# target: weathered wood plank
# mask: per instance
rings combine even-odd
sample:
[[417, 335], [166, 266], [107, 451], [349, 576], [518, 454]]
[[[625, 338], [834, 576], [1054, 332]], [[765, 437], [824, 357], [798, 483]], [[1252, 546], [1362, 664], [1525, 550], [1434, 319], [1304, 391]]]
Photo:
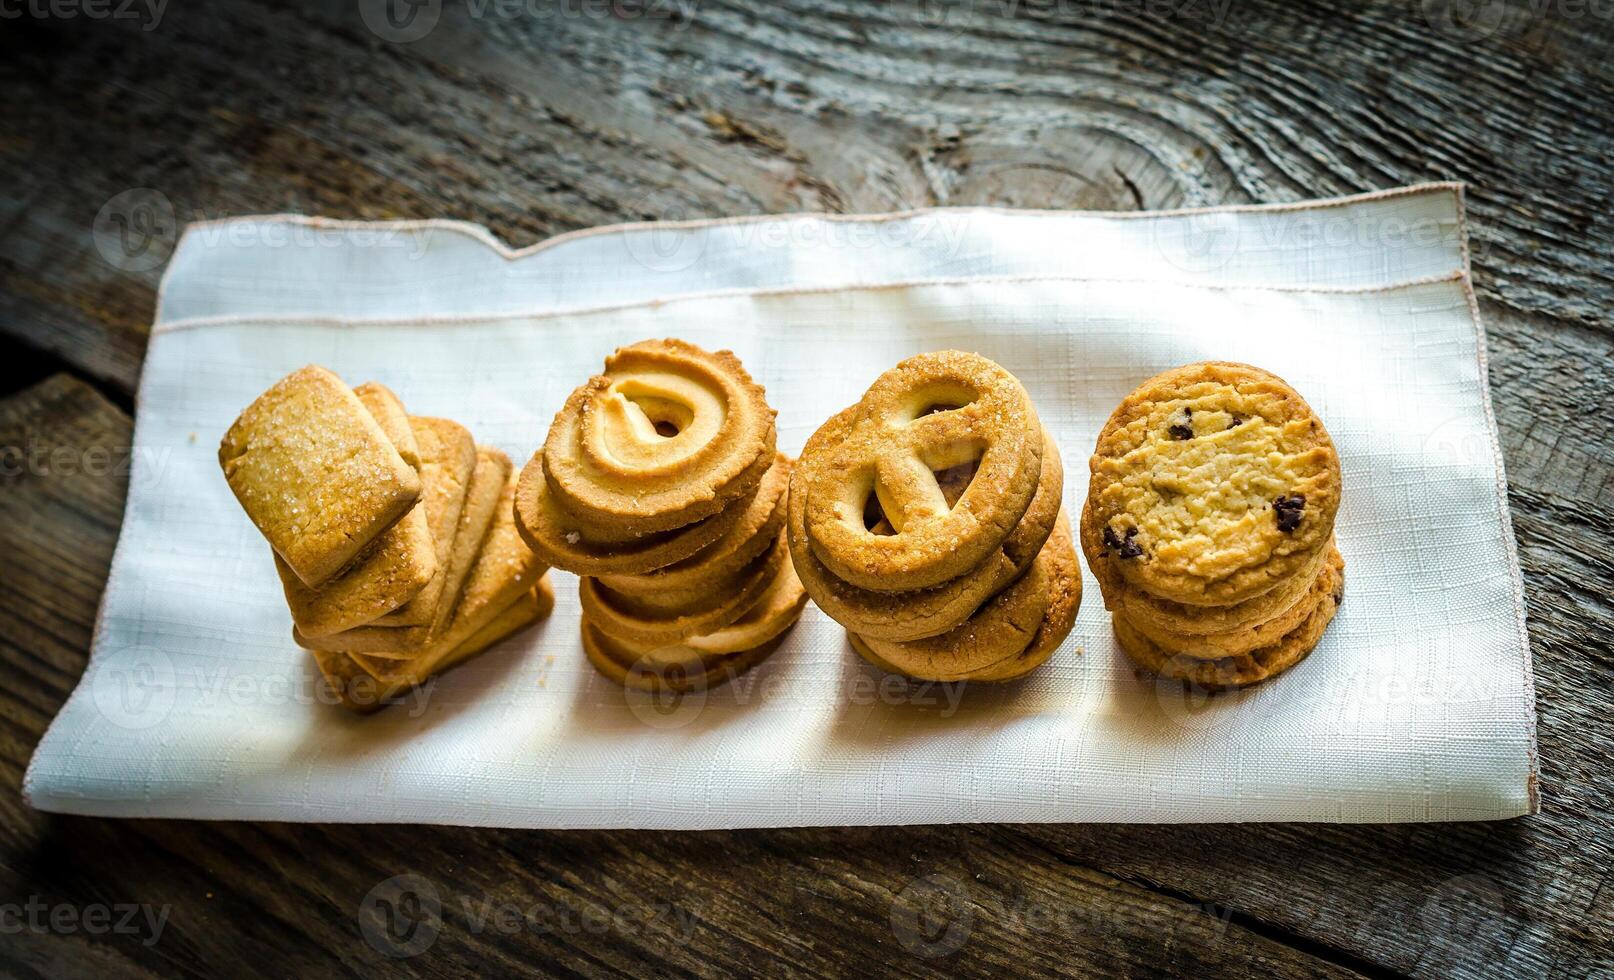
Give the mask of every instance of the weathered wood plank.
[[[428, 36], [409, 44], [389, 43], [364, 25], [357, 6], [304, 3], [280, 10], [241, 1], [170, 10], [153, 31], [132, 20], [14, 19], [0, 35], [0, 77], [12, 97], [0, 123], [0, 168], [10, 184], [0, 227], [0, 327], [127, 391], [134, 385], [162, 257], [179, 223], [193, 218], [289, 209], [357, 217], [450, 216], [482, 222], [515, 243], [611, 221], [811, 209], [875, 211], [937, 203], [1122, 208], [1314, 197], [1429, 179], [1470, 180], [1479, 281], [1484, 294], [1514, 311], [1553, 314], [1608, 329], [1614, 280], [1605, 258], [1614, 242], [1614, 81], [1606, 70], [1614, 29], [1592, 6], [1516, 3], [1489, 33], [1445, 20], [1440, 2], [1325, 5], [1274, 0], [1182, 0], [1168, 9], [1130, 3], [921, 0], [875, 5], [819, 0], [779, 4], [682, 0], [631, 5], [470, 2], [445, 6]], [[145, 187], [163, 195], [155, 243], [126, 255], [117, 237], [91, 235], [100, 210], [135, 218], [126, 190]]]

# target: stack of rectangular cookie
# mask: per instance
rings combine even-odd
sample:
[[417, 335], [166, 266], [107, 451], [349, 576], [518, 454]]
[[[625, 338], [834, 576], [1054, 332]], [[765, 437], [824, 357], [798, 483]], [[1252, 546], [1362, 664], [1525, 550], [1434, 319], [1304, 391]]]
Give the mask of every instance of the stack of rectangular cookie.
[[467, 429], [450, 420], [409, 415], [395, 394], [374, 382], [351, 389], [324, 367], [308, 366], [281, 379], [243, 412], [221, 441], [219, 456], [227, 481], [247, 513], [269, 542], [294, 624], [294, 641], [310, 650], [343, 704], [360, 711], [381, 707], [403, 690], [464, 660], [548, 614], [554, 602], [543, 564], [525, 545], [514, 528], [512, 463], [500, 449], [477, 445]]
[[1135, 662], [1154, 674], [1212, 689], [1246, 686], [1274, 676], [1298, 663], [1315, 647], [1343, 599], [1344, 564], [1332, 534], [1342, 486], [1337, 454], [1322, 422], [1294, 389], [1267, 371], [1241, 364], [1211, 361], [1167, 371], [1143, 383], [1120, 404], [1101, 433], [1091, 463], [1092, 480], [1079, 531], [1083, 549], [1102, 590], [1119, 645]]

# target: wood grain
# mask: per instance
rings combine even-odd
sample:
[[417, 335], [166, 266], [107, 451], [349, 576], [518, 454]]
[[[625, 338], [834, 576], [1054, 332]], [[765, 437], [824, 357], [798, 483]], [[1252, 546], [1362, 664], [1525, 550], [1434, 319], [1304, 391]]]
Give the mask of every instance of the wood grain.
[[[730, 0], [608, 8], [582, 0], [534, 10], [448, 3], [428, 37], [392, 44], [365, 26], [355, 4], [271, 6], [234, 0], [169, 10], [155, 31], [117, 20], [21, 19], [0, 27], [0, 77], [10, 98], [0, 118], [0, 334], [52, 358], [118, 400], [133, 394], [163, 255], [182, 220], [285, 209], [370, 218], [447, 216], [482, 222], [512, 244], [611, 221], [808, 210], [875, 211], [942, 203], [1122, 209], [1312, 197], [1437, 178], [1470, 181], [1476, 272], [1491, 340], [1491, 376], [1527, 593], [1539, 702], [1543, 814], [1520, 822], [1432, 827], [967, 827], [693, 834], [551, 833], [101, 821], [42, 816], [0, 793], [0, 902], [171, 904], [163, 937], [20, 932], [0, 944], [0, 970], [26, 974], [215, 972], [229, 966], [265, 973], [458, 972], [471, 963], [555, 973], [999, 973], [1034, 969], [1150, 975], [1351, 972], [1373, 975], [1578, 977], [1614, 969], [1614, 787], [1607, 685], [1614, 668], [1614, 441], [1607, 422], [1613, 386], [1614, 30], [1570, 4], [1478, 4], [1479, 20], [1444, 21], [1440, 0], [1342, 5], [1256, 0], [1175, 4], [906, 0], [883, 4]], [[33, 745], [80, 672], [121, 509], [118, 477], [32, 470], [2, 477], [0, 547], [24, 573], [0, 581], [0, 651], [15, 681], [0, 688], [5, 776], [14, 788]], [[0, 404], [0, 446], [66, 445], [76, 452], [128, 442], [128, 418], [84, 382], [57, 376]], [[372, 886], [409, 871], [429, 874], [445, 906], [441, 934], [427, 953], [393, 963], [366, 942], [357, 911]], [[138, 255], [91, 233], [99, 213], [132, 188], [153, 188], [175, 216]], [[549, 926], [505, 932], [476, 918], [487, 902], [538, 910]], [[919, 937], [901, 924], [920, 902], [938, 913]]]

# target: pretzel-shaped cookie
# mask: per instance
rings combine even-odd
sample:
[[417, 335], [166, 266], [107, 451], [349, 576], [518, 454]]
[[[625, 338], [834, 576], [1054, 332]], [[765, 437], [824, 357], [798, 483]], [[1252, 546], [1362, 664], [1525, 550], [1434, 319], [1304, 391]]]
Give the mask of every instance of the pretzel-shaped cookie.
[[[912, 356], [878, 378], [861, 401], [857, 418], [844, 440], [800, 461], [806, 498], [806, 524], [814, 553], [834, 574], [855, 585], [884, 592], [928, 588], [957, 576], [986, 559], [1018, 523], [1036, 491], [1042, 460], [1042, 428], [1026, 391], [1011, 373], [983, 356], [959, 351], [943, 351]], [[977, 462], [975, 476], [955, 505], [949, 508], [935, 471]], [[874, 534], [865, 518], [870, 497], [875, 495], [892, 534]]]
[[605, 372], [574, 391], [554, 420], [543, 448], [543, 466], [549, 489], [567, 512], [598, 529], [595, 536], [635, 536], [667, 531], [707, 517], [754, 489], [772, 460], [775, 440], [774, 414], [762, 392], [730, 351], [711, 353], [681, 340], [650, 340], [619, 349], [605, 361]]
[[[936, 587], [899, 593], [869, 590], [842, 581], [822, 565], [808, 542], [805, 523], [805, 493], [791, 495], [786, 518], [792, 558], [805, 588], [823, 611], [849, 630], [868, 638], [900, 641], [913, 640], [945, 632], [968, 618], [973, 611], [1025, 570], [1044, 546], [1060, 512], [1063, 487], [1063, 466], [1051, 435], [1045, 432], [1043, 458], [1038, 489], [1021, 520], [988, 560]], [[803, 455], [841, 439], [856, 416], [857, 405], [833, 416], [808, 440]]]

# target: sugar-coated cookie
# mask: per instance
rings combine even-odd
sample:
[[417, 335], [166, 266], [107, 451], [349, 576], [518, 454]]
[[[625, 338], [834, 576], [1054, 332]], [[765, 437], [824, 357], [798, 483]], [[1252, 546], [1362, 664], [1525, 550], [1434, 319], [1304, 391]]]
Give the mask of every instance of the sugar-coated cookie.
[[334, 373], [312, 364], [282, 378], [249, 405], [222, 436], [218, 456], [227, 481], [244, 510], [285, 563], [305, 585], [319, 586], [345, 568], [370, 542], [405, 515], [420, 498], [422, 482], [360, 400]]

